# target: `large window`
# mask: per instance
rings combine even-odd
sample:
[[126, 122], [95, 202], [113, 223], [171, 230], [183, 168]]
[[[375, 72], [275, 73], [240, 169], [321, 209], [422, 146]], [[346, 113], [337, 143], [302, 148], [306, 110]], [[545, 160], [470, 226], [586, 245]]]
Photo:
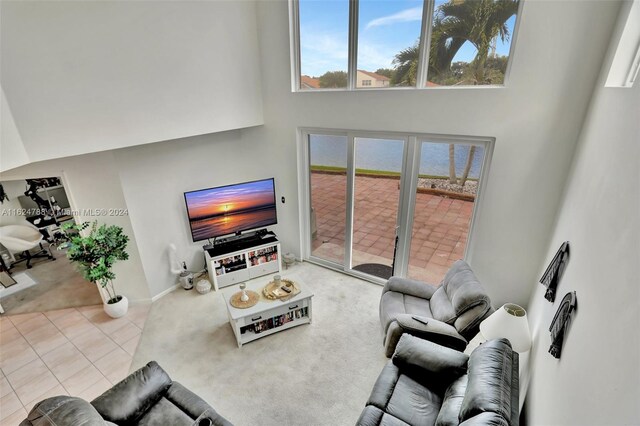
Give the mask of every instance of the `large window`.
[[343, 90], [392, 88], [397, 87], [421, 88], [447, 86], [503, 85], [507, 74], [520, 4], [518, 0], [374, 0], [291, 0], [292, 55], [295, 90], [339, 89]]
[[347, 87], [348, 54], [349, 0], [318, 1], [302, 0], [299, 3], [299, 30], [300, 79], [298, 88], [302, 90], [325, 89], [343, 89]]

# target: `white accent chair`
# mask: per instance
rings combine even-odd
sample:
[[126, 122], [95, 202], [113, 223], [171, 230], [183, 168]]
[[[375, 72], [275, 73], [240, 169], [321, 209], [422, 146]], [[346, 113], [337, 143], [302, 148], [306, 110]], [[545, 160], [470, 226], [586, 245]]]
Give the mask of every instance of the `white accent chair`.
[[[49, 249], [45, 249], [42, 245], [43, 236], [38, 229], [30, 225], [8, 225], [0, 227], [0, 243], [13, 254], [21, 254], [23, 258], [18, 258], [10, 265], [6, 265], [9, 270], [18, 262], [26, 261], [26, 265], [28, 269], [32, 268], [31, 259], [36, 258], [41, 258], [46, 257], [51, 260], [55, 260]], [[39, 246], [39, 251], [34, 254], [29, 251]]]

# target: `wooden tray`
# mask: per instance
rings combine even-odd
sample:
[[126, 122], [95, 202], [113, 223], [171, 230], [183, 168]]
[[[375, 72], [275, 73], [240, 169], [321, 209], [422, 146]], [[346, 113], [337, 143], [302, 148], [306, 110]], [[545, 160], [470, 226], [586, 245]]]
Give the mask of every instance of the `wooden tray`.
[[246, 292], [249, 297], [248, 301], [241, 301], [242, 291], [233, 294], [230, 299], [230, 304], [236, 308], [243, 309], [251, 307], [257, 304], [261, 296], [257, 292], [250, 290], [246, 290]]
[[[277, 299], [285, 301], [300, 293], [300, 289], [298, 285], [294, 281], [287, 279], [281, 279], [280, 284], [277, 284], [273, 281], [269, 282], [263, 289], [262, 293], [264, 297], [270, 300], [277, 300]], [[284, 286], [292, 290], [289, 294], [280, 288]]]

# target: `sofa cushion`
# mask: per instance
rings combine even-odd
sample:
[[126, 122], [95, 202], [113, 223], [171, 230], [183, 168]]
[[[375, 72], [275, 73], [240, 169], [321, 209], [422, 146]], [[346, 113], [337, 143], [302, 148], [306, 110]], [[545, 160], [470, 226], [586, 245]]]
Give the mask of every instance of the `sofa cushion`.
[[155, 361], [151, 361], [147, 365], [136, 371], [91, 402], [91, 403], [101, 415], [105, 419], [115, 423], [131, 423], [144, 415], [163, 395], [171, 385], [171, 380], [167, 374]]
[[407, 375], [401, 374], [390, 398], [385, 411], [389, 414], [411, 425], [432, 425], [435, 423], [442, 401], [441, 397], [433, 391]]
[[[373, 406], [411, 425], [434, 424], [441, 404], [441, 397], [421, 383], [421, 378], [426, 382], [432, 383], [427, 374], [423, 372], [422, 377], [412, 377], [401, 373], [399, 367], [391, 361], [385, 365], [376, 382], [367, 403], [368, 406]], [[407, 336], [422, 342], [422, 340]], [[386, 421], [391, 422], [388, 418]]]
[[436, 420], [436, 426], [458, 426], [459, 422], [459, 415], [465, 393], [467, 386], [468, 376], [465, 374], [454, 381], [447, 389], [445, 393], [440, 411]]
[[400, 376], [400, 369], [390, 361], [389, 361], [382, 370], [375, 383], [367, 403], [367, 405], [372, 405], [384, 410], [386, 407], [393, 393], [394, 388]]
[[55, 396], [38, 402], [29, 413], [26, 419], [21, 422], [19, 426], [48, 426], [63, 425], [86, 426], [104, 426], [107, 424], [93, 406], [88, 402], [80, 398], [67, 396]]
[[436, 291], [432, 297], [432, 310], [434, 318], [452, 325], [455, 319], [471, 308], [478, 305], [483, 305], [490, 306], [490, 301], [484, 289], [475, 276], [469, 265], [463, 259], [455, 262], [446, 274], [442, 282], [442, 286]]
[[372, 406], [367, 406], [363, 411], [360, 416], [355, 426], [409, 426], [408, 424], [399, 419], [388, 414], [376, 407]]
[[513, 373], [518, 369], [517, 353], [513, 352], [507, 339], [489, 340], [474, 350], [469, 358], [467, 391], [463, 400], [459, 420], [462, 422], [484, 412], [492, 412], [506, 419], [509, 424], [517, 424], [517, 418], [512, 422], [513, 403], [518, 403], [512, 392], [517, 392], [517, 375]]
[[464, 374], [467, 368], [468, 356], [461, 352], [437, 344], [430, 341], [421, 339], [408, 334], [403, 334], [396, 347], [396, 351], [393, 355], [392, 362], [400, 367], [409, 371], [416, 371], [419, 376], [428, 375], [439, 382], [444, 382], [449, 383]]
[[417, 315], [431, 318], [432, 316], [428, 298], [424, 299], [410, 295], [392, 291], [384, 292], [381, 298], [380, 309], [380, 316], [383, 334], [386, 334], [391, 323], [396, 320], [397, 315], [402, 314], [406, 314]]
[[456, 317], [456, 313], [444, 288], [440, 286], [435, 292], [431, 299], [430, 305], [433, 318], [446, 323], [452, 325]]

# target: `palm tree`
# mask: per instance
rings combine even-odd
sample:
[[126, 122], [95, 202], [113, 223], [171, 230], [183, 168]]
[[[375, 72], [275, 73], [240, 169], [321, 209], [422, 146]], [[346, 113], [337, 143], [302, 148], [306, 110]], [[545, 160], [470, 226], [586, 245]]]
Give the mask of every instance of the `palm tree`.
[[[451, 67], [453, 59], [465, 42], [470, 41], [478, 51], [475, 58], [462, 77], [472, 81], [476, 84], [498, 83], [503, 77], [500, 72], [485, 72], [492, 41], [498, 37], [503, 41], [510, 39], [510, 33], [506, 23], [510, 17], [517, 13], [518, 0], [450, 0], [439, 6], [434, 15], [429, 56], [429, 73], [431, 81], [444, 79], [451, 74]], [[394, 71], [391, 81], [391, 85], [415, 85], [419, 55], [418, 41], [412, 46], [404, 49], [394, 56]], [[506, 65], [506, 61], [493, 61], [494, 65]]]
[[510, 17], [517, 13], [518, 0], [451, 0], [439, 6], [435, 13], [430, 52], [429, 71], [431, 75], [442, 75], [448, 73], [453, 59], [458, 51], [466, 41], [471, 42], [477, 50], [477, 54], [470, 66], [473, 79], [476, 84], [488, 83], [485, 73], [485, 67], [492, 41], [498, 36], [503, 41], [508, 40], [510, 34], [506, 23]]
[[419, 46], [417, 41], [414, 46], [406, 48], [396, 54], [394, 60], [393, 59], [394, 71], [391, 80], [391, 84], [395, 86], [416, 86], [417, 69], [419, 54]]

